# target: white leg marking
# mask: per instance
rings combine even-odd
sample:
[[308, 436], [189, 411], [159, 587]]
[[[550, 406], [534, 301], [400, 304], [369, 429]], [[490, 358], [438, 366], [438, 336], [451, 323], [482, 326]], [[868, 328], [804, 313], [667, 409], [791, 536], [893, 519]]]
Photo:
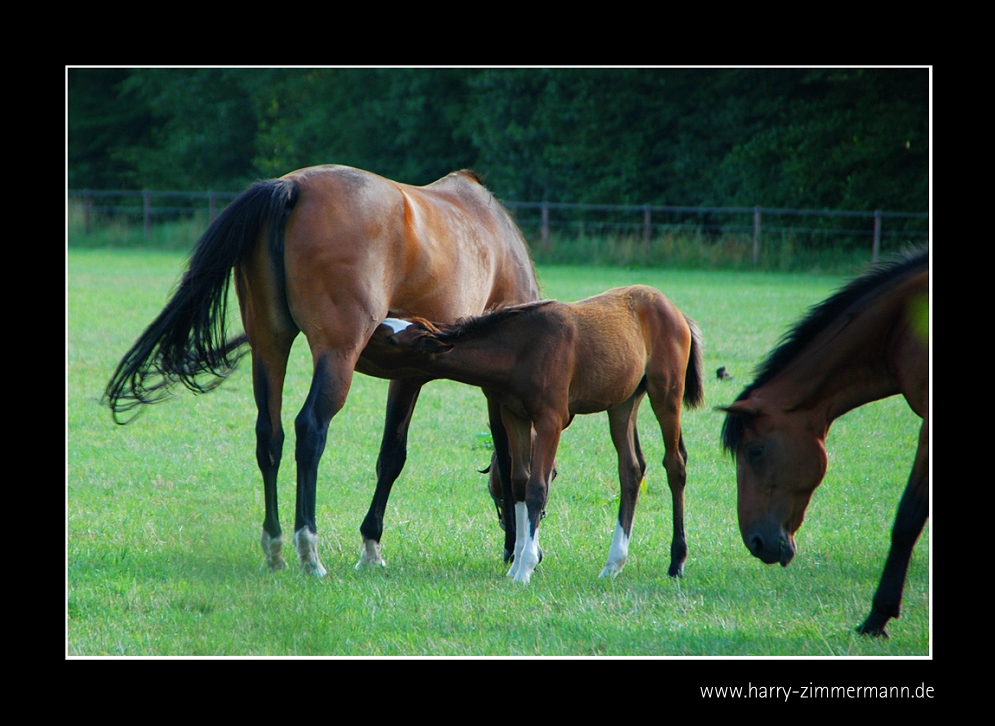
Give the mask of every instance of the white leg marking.
[[282, 555], [282, 546], [283, 542], [282, 537], [273, 538], [263, 529], [261, 540], [261, 545], [266, 559], [266, 563], [269, 568], [274, 571], [283, 569], [287, 566]]
[[302, 569], [307, 573], [320, 577], [326, 576], [327, 572], [320, 562], [317, 553], [317, 536], [309, 532], [306, 526], [296, 532], [294, 536], [294, 542], [299, 558]]
[[533, 534], [529, 537], [529, 523], [527, 509], [524, 503], [516, 504], [516, 558], [512, 573], [513, 581], [528, 584], [532, 573], [539, 561], [538, 526]]
[[522, 560], [521, 556], [524, 549], [528, 533], [528, 522], [527, 509], [524, 502], [516, 502], [515, 506], [516, 526], [516, 539], [513, 563], [506, 576], [515, 578], [518, 573]]
[[607, 563], [599, 577], [613, 576], [617, 575], [623, 568], [626, 562], [629, 543], [630, 538], [626, 536], [620, 523], [616, 523], [614, 537], [610, 549]]
[[363, 548], [359, 562], [356, 564], [355, 569], [359, 570], [365, 565], [386, 567], [385, 562], [382, 558], [380, 544], [373, 540], [364, 539], [363, 544]]

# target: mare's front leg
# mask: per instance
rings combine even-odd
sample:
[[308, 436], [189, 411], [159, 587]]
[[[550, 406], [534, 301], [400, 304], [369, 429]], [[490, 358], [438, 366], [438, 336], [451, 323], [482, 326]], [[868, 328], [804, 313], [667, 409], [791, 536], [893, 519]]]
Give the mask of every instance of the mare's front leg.
[[377, 474], [377, 484], [372, 502], [360, 529], [363, 541], [363, 548], [356, 570], [365, 565], [386, 566], [381, 554], [380, 542], [383, 526], [383, 517], [392, 486], [400, 474], [406, 461], [407, 435], [413, 412], [419, 393], [426, 380], [422, 379], [391, 380], [389, 387], [384, 431], [376, 468]]
[[617, 451], [620, 488], [620, 503], [614, 536], [610, 549], [607, 562], [599, 577], [615, 576], [622, 570], [625, 564], [631, 535], [633, 518], [639, 491], [645, 470], [645, 462], [639, 448], [636, 424], [639, 405], [643, 396], [643, 392], [639, 392], [624, 403], [608, 412], [612, 442]]
[[326, 572], [318, 557], [315, 515], [316, 505], [316, 485], [318, 465], [326, 443], [328, 426], [333, 416], [343, 407], [351, 382], [357, 355], [344, 355], [332, 350], [313, 350], [314, 370], [311, 387], [305, 403], [295, 421], [296, 436], [297, 482], [296, 516], [294, 541], [302, 568], [309, 574], [324, 576]]
[[891, 536], [891, 544], [881, 580], [874, 596], [872, 610], [868, 617], [857, 629], [858, 633], [888, 638], [885, 627], [890, 619], [899, 617], [902, 597], [912, 551], [923, 529], [929, 513], [928, 448], [928, 429], [925, 420], [921, 428], [919, 445], [913, 470], [898, 509]]
[[[516, 544], [515, 495], [512, 484], [512, 460], [510, 439], [502, 416], [500, 404], [494, 396], [485, 391], [487, 396], [489, 421], [494, 450], [491, 465], [489, 484], [489, 492], [496, 502], [500, 500], [502, 504], [499, 508], [505, 537], [503, 557], [506, 565], [513, 560]], [[522, 491], [524, 496], [524, 480], [522, 480]], [[523, 461], [528, 461], [529, 452]]]
[[531, 441], [531, 430], [526, 432], [531, 442], [531, 464], [523, 502], [516, 502], [516, 557], [510, 574], [515, 582], [528, 583], [532, 573], [541, 559], [541, 552], [538, 542], [539, 525], [543, 516], [548, 497], [556, 451], [563, 426], [558, 421], [548, 418], [536, 422], [536, 437]]

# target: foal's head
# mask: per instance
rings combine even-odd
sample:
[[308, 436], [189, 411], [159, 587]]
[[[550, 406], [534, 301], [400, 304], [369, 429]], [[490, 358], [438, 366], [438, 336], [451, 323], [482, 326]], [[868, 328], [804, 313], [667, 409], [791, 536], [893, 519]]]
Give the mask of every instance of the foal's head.
[[440, 328], [426, 319], [417, 317], [404, 318], [388, 317], [376, 328], [364, 350], [364, 356], [386, 370], [392, 370], [414, 366], [429, 359], [433, 356], [453, 349], [453, 344], [439, 339]]

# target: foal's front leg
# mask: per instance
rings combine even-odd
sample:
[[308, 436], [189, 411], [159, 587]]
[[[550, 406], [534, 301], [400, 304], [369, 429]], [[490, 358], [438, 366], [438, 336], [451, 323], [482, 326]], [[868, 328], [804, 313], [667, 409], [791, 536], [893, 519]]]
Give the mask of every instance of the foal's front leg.
[[547, 421], [536, 423], [536, 438], [532, 443], [531, 469], [525, 492], [525, 503], [516, 502], [516, 559], [510, 574], [515, 582], [528, 583], [531, 575], [541, 558], [538, 542], [538, 531], [547, 500], [555, 455], [562, 427], [555, 423]]
[[507, 436], [510, 459], [510, 491], [504, 491], [505, 507], [505, 519], [514, 522], [514, 548], [511, 566], [507, 574], [508, 577], [516, 577], [522, 562], [522, 552], [525, 546], [528, 533], [527, 518], [525, 500], [526, 489], [530, 476], [529, 466], [532, 454], [531, 422], [526, 419], [521, 419], [515, 416], [502, 407], [501, 416]]

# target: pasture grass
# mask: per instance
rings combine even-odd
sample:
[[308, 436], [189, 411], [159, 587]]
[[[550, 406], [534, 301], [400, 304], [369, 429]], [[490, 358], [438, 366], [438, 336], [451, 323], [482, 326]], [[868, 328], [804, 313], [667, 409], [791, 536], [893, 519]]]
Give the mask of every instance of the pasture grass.
[[[617, 579], [599, 579], [618, 511], [617, 465], [604, 414], [578, 417], [562, 437], [541, 542], [545, 556], [526, 588], [508, 581], [501, 558], [502, 538], [481, 470], [488, 462], [485, 400], [478, 390], [441, 380], [424, 387], [411, 427], [408, 460], [387, 507], [383, 543], [386, 569], [355, 571], [360, 546], [359, 525], [371, 501], [387, 383], [357, 374], [345, 408], [333, 421], [319, 472], [317, 511], [321, 558], [330, 575], [320, 581], [300, 574], [287, 541], [288, 569], [274, 573], [264, 569], [259, 541], [264, 506], [254, 451], [254, 409], [248, 365], [244, 364], [216, 391], [197, 397], [187, 391], [146, 410], [128, 426], [116, 426], [98, 399], [118, 360], [162, 307], [185, 266], [184, 254], [166, 251], [68, 250], [66, 552], [67, 656], [478, 656], [911, 657], [931, 655], [929, 525], [913, 554], [901, 618], [889, 624], [890, 640], [859, 638], [853, 630], [866, 615], [887, 553], [891, 523], [912, 462], [920, 422], [899, 396], [862, 407], [838, 420], [828, 436], [829, 469], [798, 535], [799, 553], [788, 568], [764, 566], [747, 552], [737, 531], [734, 465], [718, 444], [723, 417], [711, 407], [732, 401], [788, 325], [844, 282], [841, 277], [775, 273], [540, 266], [544, 295], [572, 301], [617, 285], [644, 283], [658, 287], [699, 324], [705, 336], [706, 407], [683, 416], [689, 458], [686, 523], [690, 552], [683, 579], [668, 579], [671, 507], [659, 430], [648, 403], [640, 411], [641, 440], [650, 466], [637, 508], [629, 561]], [[288, 432], [280, 478], [281, 520], [288, 540], [294, 517], [293, 419], [306, 395], [311, 369], [306, 343], [296, 341], [285, 393], [284, 423]], [[736, 379], [718, 381], [714, 370], [724, 364]]]

